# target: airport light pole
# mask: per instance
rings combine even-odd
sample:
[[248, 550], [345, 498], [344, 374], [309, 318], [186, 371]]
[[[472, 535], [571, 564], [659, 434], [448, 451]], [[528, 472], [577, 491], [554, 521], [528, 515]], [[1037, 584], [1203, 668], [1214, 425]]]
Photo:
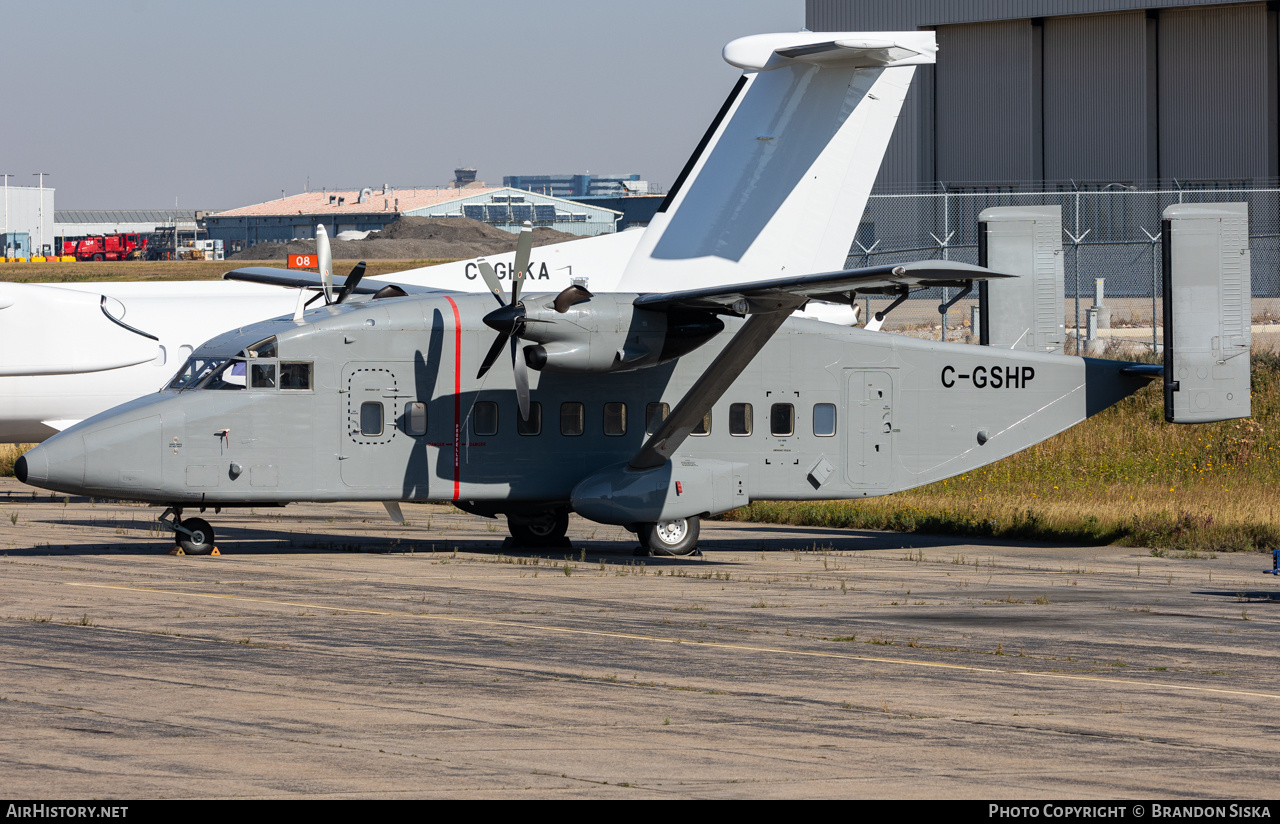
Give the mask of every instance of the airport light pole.
[[38, 224], [40, 252], [43, 256], [44, 242], [43, 209], [43, 177], [52, 173], [39, 172], [41, 173], [33, 173], [33, 176], [38, 176], [39, 180]]
[[3, 173], [4, 183], [5, 219], [4, 227], [5, 241], [5, 246], [3, 252], [5, 257], [9, 257], [9, 248], [10, 244], [9, 237], [10, 230], [9, 221], [8, 178], [15, 176], [7, 173]]

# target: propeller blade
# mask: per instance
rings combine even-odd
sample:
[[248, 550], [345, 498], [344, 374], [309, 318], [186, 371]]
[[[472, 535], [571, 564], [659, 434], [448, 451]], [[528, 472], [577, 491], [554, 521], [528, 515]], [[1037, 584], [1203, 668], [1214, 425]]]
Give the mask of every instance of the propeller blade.
[[575, 284], [568, 287], [558, 294], [553, 301], [553, 308], [558, 313], [565, 313], [572, 306], [587, 300], [594, 296], [583, 286]]
[[482, 258], [477, 263], [482, 277], [487, 286], [501, 305], [506, 305], [502, 297], [502, 286], [498, 277], [492, 266]]
[[509, 336], [500, 332], [494, 340], [491, 346], [483, 360], [476, 377], [478, 379], [483, 377], [491, 367], [500, 353]]
[[519, 347], [517, 338], [511, 337], [511, 347], [515, 380], [516, 390], [521, 419], [527, 422], [529, 420], [530, 400], [528, 369], [521, 346]]
[[356, 265], [346, 279], [343, 287], [337, 297], [335, 302], [340, 304], [350, 297], [361, 280], [366, 269], [366, 265], [365, 261], [360, 261]]
[[319, 269], [326, 305], [333, 302], [333, 290], [332, 257], [328, 235], [323, 225], [318, 225], [316, 234], [317, 254], [319, 265]]
[[306, 301], [303, 308], [309, 307], [323, 296], [323, 292], [316, 292], [316, 294]]
[[514, 274], [512, 278], [512, 304], [518, 303], [520, 293], [527, 270], [532, 248], [532, 227], [530, 221], [525, 221], [520, 233], [518, 240], [514, 266]]
[[532, 243], [532, 227], [530, 221], [525, 221], [519, 234], [513, 269], [520, 275], [526, 274], [531, 255]]

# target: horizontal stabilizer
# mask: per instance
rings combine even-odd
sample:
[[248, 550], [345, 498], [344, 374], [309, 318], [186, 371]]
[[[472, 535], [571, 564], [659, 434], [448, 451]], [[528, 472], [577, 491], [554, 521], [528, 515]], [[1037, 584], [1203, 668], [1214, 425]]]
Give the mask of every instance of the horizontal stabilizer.
[[912, 289], [934, 287], [966, 287], [978, 281], [1016, 277], [969, 264], [949, 261], [922, 261], [910, 263], [879, 266], [681, 291], [640, 295], [634, 302], [636, 306], [657, 311], [676, 309], [698, 309], [733, 314], [747, 314], [752, 311], [760, 311], [760, 303], [782, 294], [797, 298], [847, 304], [858, 294], [901, 294]]
[[[289, 288], [323, 289], [323, 281], [319, 274], [301, 270], [292, 270], [269, 267], [246, 267], [226, 272], [222, 277], [228, 280], [258, 283]], [[388, 285], [399, 286], [406, 294], [427, 294], [445, 291], [421, 286], [368, 279], [361, 279], [352, 292], [356, 294], [372, 295]], [[334, 285], [335, 289], [345, 288], [345, 279], [339, 280], [335, 278]]]
[[936, 46], [916, 33], [888, 33], [888, 37], [853, 33], [845, 33], [834, 37], [827, 33], [791, 33], [754, 35], [734, 40], [725, 47], [722, 54], [727, 63], [748, 71], [769, 71], [796, 62], [832, 67], [838, 66], [861, 68], [934, 63]]

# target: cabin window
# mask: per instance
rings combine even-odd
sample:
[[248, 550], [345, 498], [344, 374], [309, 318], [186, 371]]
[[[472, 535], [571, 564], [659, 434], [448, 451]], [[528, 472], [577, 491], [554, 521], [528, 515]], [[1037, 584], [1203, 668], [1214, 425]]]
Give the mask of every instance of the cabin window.
[[711, 432], [712, 418], [711, 412], [708, 412], [700, 422], [693, 429], [690, 434], [696, 437], [708, 436]]
[[736, 403], [730, 405], [729, 418], [729, 427], [731, 436], [744, 437], [752, 434], [752, 405], [748, 403]]
[[646, 408], [646, 434], [651, 435], [655, 433], [669, 414], [669, 405], [665, 403], [649, 403]]
[[813, 431], [815, 436], [822, 437], [834, 436], [836, 432], [836, 408], [834, 404], [820, 403], [813, 407]]
[[795, 419], [794, 408], [793, 404], [772, 404], [770, 414], [770, 431], [773, 436], [786, 437], [794, 434], [794, 423]]
[[575, 436], [582, 435], [584, 431], [584, 405], [579, 402], [566, 402], [561, 405], [560, 420], [561, 435]]
[[369, 401], [361, 404], [360, 411], [360, 434], [367, 437], [383, 435], [383, 405], [379, 402]]
[[281, 362], [280, 367], [280, 388], [284, 390], [312, 390], [312, 364], [308, 362]]
[[273, 361], [272, 363], [255, 363], [251, 364], [251, 387], [257, 389], [275, 389], [277, 385], [276, 382], [276, 365]]
[[496, 435], [498, 431], [498, 406], [496, 402], [482, 401], [475, 403], [472, 413], [472, 434], [479, 436], [489, 436]]
[[406, 405], [404, 419], [404, 428], [407, 435], [414, 436], [421, 436], [426, 434], [427, 426], [427, 411], [426, 404], [422, 402], [411, 402]]
[[621, 436], [626, 434], [627, 424], [627, 415], [626, 404], [621, 402], [612, 402], [604, 404], [603, 430], [606, 436]]
[[518, 434], [526, 436], [535, 436], [541, 433], [542, 419], [541, 404], [538, 402], [530, 402], [529, 415], [527, 420], [521, 417], [518, 406], [515, 409], [517, 421], [517, 430]]

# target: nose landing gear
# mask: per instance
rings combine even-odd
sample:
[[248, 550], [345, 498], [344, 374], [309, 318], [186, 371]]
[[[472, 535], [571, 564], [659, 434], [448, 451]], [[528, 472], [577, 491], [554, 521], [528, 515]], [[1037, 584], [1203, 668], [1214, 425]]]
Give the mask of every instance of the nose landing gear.
[[216, 547], [214, 530], [208, 522], [200, 518], [190, 518], [182, 521], [182, 507], [168, 507], [158, 519], [173, 531], [175, 544], [180, 549], [182, 554], [193, 555], [220, 555]]

